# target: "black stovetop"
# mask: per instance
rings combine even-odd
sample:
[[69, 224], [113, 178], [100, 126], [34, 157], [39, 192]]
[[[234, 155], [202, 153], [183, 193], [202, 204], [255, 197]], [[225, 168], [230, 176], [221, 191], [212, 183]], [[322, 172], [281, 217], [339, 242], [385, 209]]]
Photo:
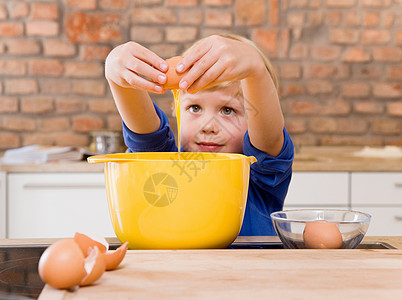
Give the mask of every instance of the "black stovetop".
[[[37, 299], [42, 291], [44, 284], [39, 277], [37, 269], [40, 256], [49, 245], [36, 245], [20, 246], [0, 246], [0, 299], [8, 300]], [[283, 249], [282, 243], [278, 242], [234, 242], [228, 249]], [[385, 243], [372, 243], [368, 244], [363, 243], [357, 248], [364, 249], [391, 249], [394, 248]], [[109, 248], [113, 250], [117, 248], [120, 244], [110, 244]]]

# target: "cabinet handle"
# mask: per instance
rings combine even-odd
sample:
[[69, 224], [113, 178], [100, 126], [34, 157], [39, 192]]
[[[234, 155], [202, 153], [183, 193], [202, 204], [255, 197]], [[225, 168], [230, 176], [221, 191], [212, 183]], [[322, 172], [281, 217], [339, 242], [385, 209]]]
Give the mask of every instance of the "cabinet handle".
[[397, 216], [399, 215], [395, 216], [394, 215], [394, 219], [397, 221], [402, 221], [402, 216]]
[[48, 184], [32, 183], [28, 183], [24, 185], [23, 186], [24, 189], [61, 189], [70, 188], [74, 189], [93, 188], [105, 188], [105, 184], [94, 183], [90, 183], [80, 184], [79, 183], [75, 184]]
[[395, 184], [395, 187], [400, 188], [402, 188], [402, 182], [395, 182], [394, 186]]

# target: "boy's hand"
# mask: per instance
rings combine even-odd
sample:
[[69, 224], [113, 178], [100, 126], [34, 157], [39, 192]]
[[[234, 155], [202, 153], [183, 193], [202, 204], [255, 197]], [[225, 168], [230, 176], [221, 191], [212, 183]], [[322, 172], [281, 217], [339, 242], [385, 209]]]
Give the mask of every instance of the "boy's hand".
[[261, 73], [266, 71], [263, 59], [254, 47], [243, 42], [232, 39], [214, 35], [207, 38], [193, 48], [183, 59], [176, 68], [179, 73], [189, 69], [188, 73], [182, 78], [179, 85], [181, 89], [186, 90], [190, 93], [194, 93], [202, 89], [208, 88], [219, 83], [226, 81], [232, 81], [239, 80], [251, 77], [258, 77]]
[[164, 60], [148, 49], [134, 42], [128, 42], [113, 49], [109, 54], [106, 60], [105, 67], [105, 75], [108, 80], [121, 87], [143, 90], [160, 94], [164, 92], [163, 84], [166, 82], [166, 77], [165, 73], [169, 67]]

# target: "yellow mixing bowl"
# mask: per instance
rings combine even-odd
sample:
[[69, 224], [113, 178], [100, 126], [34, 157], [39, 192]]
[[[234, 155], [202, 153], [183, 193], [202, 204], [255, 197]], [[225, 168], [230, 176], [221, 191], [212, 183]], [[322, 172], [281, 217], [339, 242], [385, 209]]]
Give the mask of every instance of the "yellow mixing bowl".
[[123, 242], [128, 241], [130, 249], [186, 249], [209, 248], [225, 248], [231, 244], [240, 232], [245, 210], [248, 190], [250, 165], [255, 162], [255, 158], [237, 154], [213, 153], [200, 153], [188, 152], [179, 154], [174, 152], [145, 152], [141, 153], [110, 154], [93, 156], [88, 158], [89, 163], [105, 163], [105, 177], [109, 211], [116, 236]]

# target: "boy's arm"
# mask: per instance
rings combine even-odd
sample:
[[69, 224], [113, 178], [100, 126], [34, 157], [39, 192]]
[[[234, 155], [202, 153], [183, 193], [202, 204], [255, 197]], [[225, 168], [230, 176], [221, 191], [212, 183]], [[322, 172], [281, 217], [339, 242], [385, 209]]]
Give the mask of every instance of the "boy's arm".
[[105, 67], [105, 76], [108, 81], [112, 94], [119, 112], [123, 120], [129, 129], [135, 133], [144, 134], [154, 132], [160, 127], [160, 120], [156, 112], [148, 92], [163, 93], [164, 91], [163, 85], [166, 81], [165, 73], [169, 67], [164, 60], [148, 49], [135, 42], [128, 42], [113, 49], [109, 54], [106, 60]]

